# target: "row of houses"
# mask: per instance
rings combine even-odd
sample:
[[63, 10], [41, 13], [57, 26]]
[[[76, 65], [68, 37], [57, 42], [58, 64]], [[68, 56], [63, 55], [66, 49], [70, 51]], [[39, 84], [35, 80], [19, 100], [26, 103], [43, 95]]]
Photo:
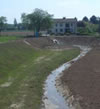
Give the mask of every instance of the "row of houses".
[[77, 33], [77, 19], [76, 18], [70, 19], [66, 19], [65, 17], [61, 19], [54, 19], [54, 23], [50, 31], [51, 31], [51, 33], [55, 34], [59, 34], [72, 33], [74, 34]]

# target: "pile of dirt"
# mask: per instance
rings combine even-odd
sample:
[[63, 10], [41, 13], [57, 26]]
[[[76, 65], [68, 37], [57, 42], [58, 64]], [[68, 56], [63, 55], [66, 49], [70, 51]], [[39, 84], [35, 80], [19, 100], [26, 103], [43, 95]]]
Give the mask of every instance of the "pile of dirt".
[[40, 37], [38, 38], [30, 38], [24, 39], [29, 43], [30, 43], [32, 47], [40, 48], [44, 48], [48, 46], [54, 46], [53, 40], [52, 40], [48, 37]]
[[61, 41], [62, 43], [63, 41], [63, 44], [67, 45], [65, 44], [70, 45], [84, 45], [89, 46], [87, 45], [91, 46], [95, 46], [100, 45], [100, 38], [92, 37], [88, 37], [78, 36], [80, 37], [76, 36], [72, 36], [74, 37], [68, 36], [70, 37], [56, 37], [56, 39]]
[[[60, 47], [63, 46], [65, 46], [68, 45], [66, 46], [71, 45], [78, 45], [93, 46], [94, 47], [100, 45], [100, 38], [90, 37], [80, 37], [82, 36], [78, 37], [74, 37], [76, 36], [71, 37], [69, 36], [70, 37], [67, 36], [65, 37], [47, 37], [33, 38], [29, 38], [25, 39], [34, 47], [35, 45], [35, 47], [44, 48], [50, 46], [56, 46], [56, 45]], [[56, 43], [55, 45], [53, 41], [55, 38], [58, 42], [59, 40], [59, 44]]]
[[61, 80], [63, 87], [66, 86], [64, 87], [68, 86], [72, 94], [78, 101], [79, 99], [80, 106], [81, 104], [82, 109], [100, 109], [100, 47], [96, 47], [92, 49], [86, 56], [79, 60], [71, 66], [68, 70], [64, 71], [64, 73], [62, 77], [61, 76]]
[[[31, 46], [38, 48], [48, 48], [52, 47], [57, 48], [55, 47], [62, 48], [66, 48], [66, 46], [70, 45], [70, 46], [74, 45], [78, 45], [93, 46], [94, 47], [100, 45], [100, 38], [90, 37], [80, 37], [82, 36], [78, 37], [76, 37], [72, 36], [74, 37], [70, 37], [66, 36], [68, 37], [46, 37], [32, 38], [28, 38], [24, 39], [29, 43], [32, 45]], [[55, 41], [55, 39], [60, 43], [58, 44], [53, 42], [54, 39]]]

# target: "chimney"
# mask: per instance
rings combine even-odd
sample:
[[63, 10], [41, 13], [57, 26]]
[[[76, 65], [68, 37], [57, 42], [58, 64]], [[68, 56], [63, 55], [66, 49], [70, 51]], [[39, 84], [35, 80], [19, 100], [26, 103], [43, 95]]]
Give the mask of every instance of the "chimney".
[[63, 20], [67, 19], [65, 18], [67, 17], [63, 17]]

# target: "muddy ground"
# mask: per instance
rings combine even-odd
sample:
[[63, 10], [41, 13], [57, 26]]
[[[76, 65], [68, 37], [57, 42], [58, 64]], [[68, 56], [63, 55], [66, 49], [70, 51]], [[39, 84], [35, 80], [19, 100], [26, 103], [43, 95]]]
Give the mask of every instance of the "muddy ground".
[[64, 71], [64, 73], [62, 77], [61, 76], [62, 85], [64, 86], [68, 86], [70, 90], [70, 91], [79, 102], [82, 108], [83, 109], [100, 109], [100, 47], [96, 47], [94, 48], [84, 57], [71, 66], [68, 70]]

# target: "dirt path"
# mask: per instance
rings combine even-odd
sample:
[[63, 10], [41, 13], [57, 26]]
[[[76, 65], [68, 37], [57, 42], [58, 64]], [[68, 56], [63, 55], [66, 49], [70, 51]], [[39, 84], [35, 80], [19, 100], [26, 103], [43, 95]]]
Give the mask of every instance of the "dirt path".
[[79, 102], [82, 108], [83, 109], [100, 109], [100, 47], [94, 47], [96, 48], [92, 48], [94, 49], [92, 50], [84, 57], [78, 61], [69, 68], [68, 70], [64, 71], [64, 75], [61, 78], [62, 83], [64, 87], [67, 86], [68, 86], [70, 90], [74, 96]]

